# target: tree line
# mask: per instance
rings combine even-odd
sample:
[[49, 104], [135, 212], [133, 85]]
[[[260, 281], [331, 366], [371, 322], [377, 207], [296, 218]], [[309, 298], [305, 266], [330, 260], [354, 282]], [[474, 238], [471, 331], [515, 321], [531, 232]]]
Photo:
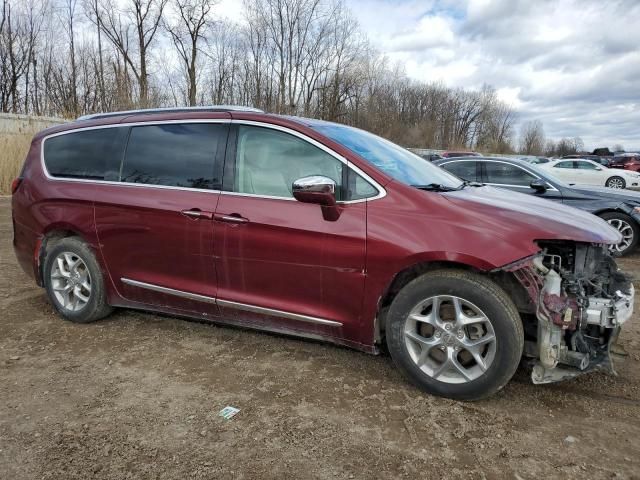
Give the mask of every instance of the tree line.
[[160, 106], [231, 104], [254, 106], [269, 112], [313, 117], [353, 125], [371, 131], [408, 147], [465, 148], [496, 152], [513, 152], [515, 111], [500, 99], [490, 85], [478, 90], [453, 89], [438, 83], [410, 80], [402, 69], [375, 50], [342, 0], [246, 0], [243, 5], [244, 22], [236, 23], [219, 18], [215, 0], [3, 0], [0, 21], [0, 111], [72, 118], [88, 113]]

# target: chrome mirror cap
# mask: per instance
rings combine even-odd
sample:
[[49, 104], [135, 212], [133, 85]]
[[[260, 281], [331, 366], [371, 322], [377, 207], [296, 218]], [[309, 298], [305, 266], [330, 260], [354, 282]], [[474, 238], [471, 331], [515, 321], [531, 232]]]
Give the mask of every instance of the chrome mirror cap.
[[292, 185], [292, 191], [294, 198], [301, 202], [308, 203], [312, 203], [327, 206], [331, 206], [336, 204], [335, 191], [336, 193], [336, 182], [329, 177], [318, 175], [312, 175], [295, 180]]

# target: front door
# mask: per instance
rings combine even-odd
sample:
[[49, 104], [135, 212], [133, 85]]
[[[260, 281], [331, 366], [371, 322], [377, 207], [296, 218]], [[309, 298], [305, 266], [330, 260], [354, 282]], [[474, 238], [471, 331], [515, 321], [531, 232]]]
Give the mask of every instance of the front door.
[[220, 194], [222, 168], [216, 168], [216, 157], [223, 158], [229, 123], [209, 123], [168, 123], [152, 125], [133, 126], [119, 175], [119, 184], [104, 184], [95, 203], [96, 226], [102, 253], [110, 276], [119, 293], [128, 300], [148, 305], [167, 307], [194, 312], [217, 313], [215, 302], [217, 284], [213, 255], [215, 230], [213, 217]]
[[365, 279], [366, 201], [340, 203], [340, 217], [334, 220], [324, 219], [320, 205], [297, 202], [292, 195], [293, 180], [310, 175], [323, 175], [336, 181], [338, 202], [345, 197], [343, 179], [348, 177], [348, 166], [313, 141], [288, 132], [266, 127], [241, 125], [233, 127], [230, 138], [235, 138], [235, 153], [230, 146], [225, 168], [225, 186], [216, 211], [215, 247], [218, 276], [218, 303], [224, 316], [240, 319], [264, 328], [316, 334], [321, 337], [347, 337], [357, 330]]

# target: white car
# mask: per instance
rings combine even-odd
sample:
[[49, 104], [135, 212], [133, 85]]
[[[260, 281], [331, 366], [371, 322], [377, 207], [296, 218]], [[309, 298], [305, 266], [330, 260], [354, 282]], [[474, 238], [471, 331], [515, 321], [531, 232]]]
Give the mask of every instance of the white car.
[[635, 172], [619, 169], [608, 168], [596, 162], [586, 159], [559, 159], [538, 166], [550, 171], [554, 176], [571, 184], [579, 184], [603, 186], [618, 189], [630, 188], [635, 189], [640, 188], [640, 174]]

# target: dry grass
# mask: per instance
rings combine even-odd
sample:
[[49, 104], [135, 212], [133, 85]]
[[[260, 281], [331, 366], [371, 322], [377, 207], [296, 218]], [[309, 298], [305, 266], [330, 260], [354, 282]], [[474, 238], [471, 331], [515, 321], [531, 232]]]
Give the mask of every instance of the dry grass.
[[0, 194], [10, 194], [11, 181], [18, 176], [27, 154], [34, 132], [23, 132], [16, 134], [5, 134], [0, 137]]

